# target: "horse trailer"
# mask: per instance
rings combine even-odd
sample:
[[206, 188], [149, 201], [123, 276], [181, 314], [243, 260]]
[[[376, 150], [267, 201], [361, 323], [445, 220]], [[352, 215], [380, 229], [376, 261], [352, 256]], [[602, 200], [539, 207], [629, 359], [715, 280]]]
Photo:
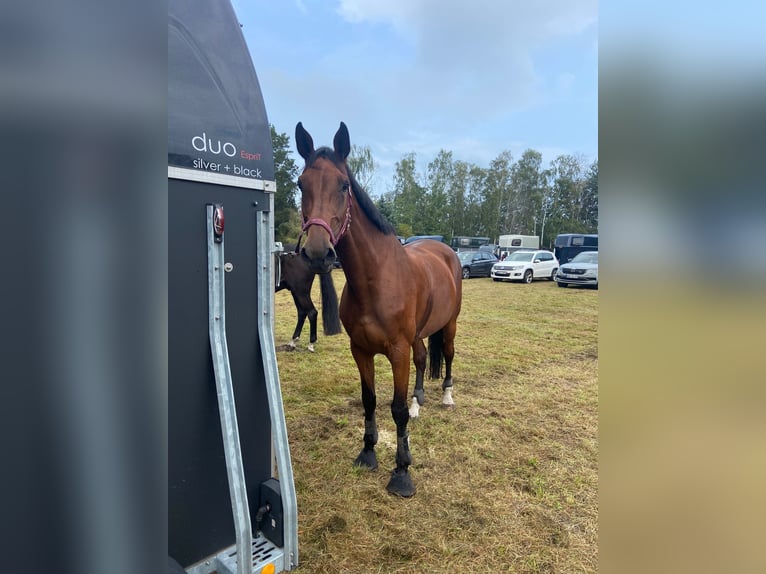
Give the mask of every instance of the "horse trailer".
[[406, 239], [402, 244], [406, 245], [415, 241], [424, 239], [428, 239], [441, 242], [444, 242], [444, 235], [414, 235], [416, 236], [411, 236]]
[[498, 247], [500, 252], [508, 254], [520, 249], [531, 249], [536, 250], [540, 249], [540, 240], [539, 236], [516, 235], [510, 234], [508, 235], [500, 235], [498, 239]]
[[557, 235], [554, 242], [554, 253], [560, 265], [567, 263], [577, 254], [584, 251], [598, 251], [598, 234], [585, 234], [567, 233]]
[[490, 237], [457, 236], [451, 237], [450, 245], [455, 252], [476, 250], [483, 246], [490, 244]]
[[273, 336], [274, 294], [274, 225], [272, 217], [276, 186], [270, 129], [256, 72], [230, 0], [170, 0], [168, 7], [168, 536], [169, 570], [197, 574], [257, 574], [290, 571], [298, 565], [297, 507]]

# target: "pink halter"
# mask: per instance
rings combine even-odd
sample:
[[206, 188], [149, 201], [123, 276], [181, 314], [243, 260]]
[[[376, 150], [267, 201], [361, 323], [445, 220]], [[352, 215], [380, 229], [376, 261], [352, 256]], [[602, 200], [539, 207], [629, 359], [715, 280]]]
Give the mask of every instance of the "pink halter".
[[302, 225], [302, 233], [298, 240], [298, 244], [299, 246], [303, 236], [311, 225], [315, 225], [319, 226], [326, 230], [330, 236], [332, 246], [335, 247], [340, 240], [350, 227], [351, 221], [352, 192], [350, 185], [347, 194], [345, 217], [342, 225], [337, 235], [336, 236], [329, 224], [321, 218], [310, 218]]

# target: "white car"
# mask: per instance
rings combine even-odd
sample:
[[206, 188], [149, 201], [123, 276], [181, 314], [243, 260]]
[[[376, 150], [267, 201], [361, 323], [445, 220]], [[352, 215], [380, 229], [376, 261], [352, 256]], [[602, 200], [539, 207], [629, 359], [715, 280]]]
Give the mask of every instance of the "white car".
[[563, 265], [554, 279], [559, 287], [566, 287], [569, 285], [588, 285], [598, 289], [598, 251], [586, 251], [578, 254], [568, 262]]
[[491, 276], [494, 281], [510, 280], [530, 283], [535, 279], [546, 279], [553, 280], [556, 275], [559, 265], [558, 261], [551, 252], [543, 250], [517, 250], [508, 255], [506, 259], [497, 263], [492, 267]]

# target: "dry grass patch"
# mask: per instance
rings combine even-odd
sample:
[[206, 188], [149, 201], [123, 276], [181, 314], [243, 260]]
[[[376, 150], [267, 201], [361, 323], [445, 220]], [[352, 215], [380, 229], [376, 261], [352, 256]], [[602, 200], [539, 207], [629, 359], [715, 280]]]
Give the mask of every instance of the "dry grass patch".
[[[568, 573], [597, 571], [598, 510], [597, 353], [598, 291], [558, 288], [547, 280], [529, 285], [495, 283], [488, 279], [464, 280], [463, 310], [459, 319], [454, 369], [456, 409], [446, 410], [440, 406], [441, 382], [426, 379], [426, 402], [419, 418], [409, 425], [416, 495], [409, 500], [390, 496], [385, 489], [395, 458], [395, 426], [391, 418], [392, 375], [385, 357], [376, 357], [379, 439], [377, 450], [380, 468], [375, 474], [351, 466], [362, 445], [363, 418], [358, 375], [345, 334], [319, 338], [316, 354], [306, 351], [307, 329], [298, 351], [277, 354], [298, 497], [301, 571], [364, 573], [512, 572], [517, 573]], [[276, 295], [276, 345], [289, 341], [296, 317], [291, 297], [283, 291]], [[342, 271], [333, 271], [339, 295], [345, 281]], [[320, 301], [317, 281], [313, 300]]]

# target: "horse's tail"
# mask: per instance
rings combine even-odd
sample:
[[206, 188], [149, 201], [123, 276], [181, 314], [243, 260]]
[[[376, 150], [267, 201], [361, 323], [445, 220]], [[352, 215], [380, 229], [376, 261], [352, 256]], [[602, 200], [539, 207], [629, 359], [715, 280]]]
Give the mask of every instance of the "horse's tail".
[[428, 341], [429, 366], [430, 370], [430, 379], [436, 379], [441, 378], [442, 374], [444, 336], [443, 329], [442, 329], [429, 336]]
[[335, 335], [341, 333], [341, 329], [339, 317], [339, 308], [337, 294], [332, 277], [332, 273], [329, 272], [324, 274], [320, 274], [320, 286], [322, 305], [322, 314], [323, 330], [325, 335]]

